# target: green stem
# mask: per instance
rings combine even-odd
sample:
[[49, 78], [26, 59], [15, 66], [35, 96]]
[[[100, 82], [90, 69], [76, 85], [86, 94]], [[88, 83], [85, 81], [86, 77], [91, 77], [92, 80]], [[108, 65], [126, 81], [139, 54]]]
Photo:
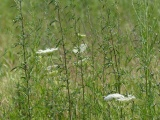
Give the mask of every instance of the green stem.
[[23, 60], [24, 64], [23, 62], [24, 66], [23, 67], [25, 76], [27, 93], [27, 104], [28, 114], [27, 115], [29, 120], [31, 120], [30, 104], [30, 94], [29, 81], [29, 77], [27, 73], [27, 67], [26, 52], [26, 45], [25, 47], [26, 42], [25, 44], [26, 41], [24, 29], [24, 20], [22, 12], [22, 0], [20, 0], [19, 3], [19, 8], [21, 20], [21, 28], [22, 38], [21, 37], [22, 41], [23, 57]]
[[62, 27], [60, 14], [60, 10], [59, 6], [57, 6], [58, 8], [58, 17], [60, 28], [61, 36], [63, 51], [63, 53], [64, 57], [63, 55], [64, 59], [64, 66], [66, 78], [66, 84], [68, 96], [69, 110], [69, 119], [71, 120], [72, 119], [71, 106], [70, 90], [69, 83], [68, 73], [67, 62], [67, 55], [64, 41], [64, 36]]

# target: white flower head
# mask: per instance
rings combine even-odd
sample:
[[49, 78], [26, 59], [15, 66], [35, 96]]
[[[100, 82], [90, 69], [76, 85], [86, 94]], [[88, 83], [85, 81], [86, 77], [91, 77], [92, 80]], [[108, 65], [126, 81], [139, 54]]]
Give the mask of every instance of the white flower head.
[[129, 97], [123, 97], [125, 98], [116, 99], [119, 101], [129, 101], [135, 99], [135, 96], [129, 95], [127, 96]]
[[35, 53], [40, 54], [42, 55], [43, 54], [49, 54], [59, 49], [57, 48], [49, 48], [51, 49], [48, 48], [44, 50], [39, 50]]
[[74, 53], [82, 53], [86, 50], [87, 46], [87, 44], [82, 44], [78, 47], [75, 47], [73, 50]]
[[78, 53], [78, 49], [76, 48], [74, 48], [73, 51], [74, 53]]
[[116, 99], [120, 99], [124, 98], [124, 96], [118, 93], [114, 93], [116, 94], [110, 94], [104, 97], [104, 100], [109, 101], [114, 99], [118, 100]]
[[104, 97], [104, 100], [109, 101], [115, 99], [117, 101], [123, 101], [121, 102], [125, 101], [129, 101], [135, 99], [135, 96], [129, 95], [127, 96], [129, 97], [126, 97], [118, 93], [114, 93], [116, 94], [109, 94], [109, 95]]

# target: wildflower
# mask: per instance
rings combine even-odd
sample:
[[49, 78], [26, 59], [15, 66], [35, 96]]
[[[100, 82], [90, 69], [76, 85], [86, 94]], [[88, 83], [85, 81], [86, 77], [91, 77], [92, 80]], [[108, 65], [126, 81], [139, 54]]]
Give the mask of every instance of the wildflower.
[[109, 95], [104, 97], [104, 100], [108, 101], [111, 100], [116, 99], [114, 100], [121, 101], [129, 101], [136, 98], [134, 97], [136, 96], [128, 95], [128, 97], [126, 97], [120, 94], [116, 93], [114, 94], [109, 94]]
[[59, 49], [57, 48], [50, 48], [52, 49], [47, 48], [46, 50], [39, 50], [35, 53], [40, 54], [49, 54]]
[[116, 99], [119, 101], [129, 101], [136, 98], [134, 97], [136, 96], [128, 95], [128, 97], [123, 97], [125, 98]]
[[124, 96], [120, 94], [116, 93], [114, 94], [109, 94], [109, 95], [104, 97], [104, 100], [108, 101], [110, 100], [117, 99], [115, 100], [122, 98], [120, 99], [124, 98]]
[[87, 46], [87, 44], [82, 44], [78, 47], [75, 47], [73, 50], [74, 53], [82, 53], [86, 50]]

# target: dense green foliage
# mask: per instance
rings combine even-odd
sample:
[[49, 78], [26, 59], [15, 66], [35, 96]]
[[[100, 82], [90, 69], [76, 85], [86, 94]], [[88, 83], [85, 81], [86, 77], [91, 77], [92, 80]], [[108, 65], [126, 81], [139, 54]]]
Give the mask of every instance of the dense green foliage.
[[[33, 120], [84, 120], [138, 120], [142, 119], [145, 120], [160, 119], [159, 111], [160, 107], [160, 102], [159, 97], [160, 93], [159, 72], [160, 67], [159, 62], [159, 45], [160, 41], [159, 32], [159, 20], [160, 4], [158, 0], [36, 0], [0, 0], [1, 4], [0, 11], [0, 66], [0, 119], [5, 120], [9, 119], [14, 120], [24, 119]], [[111, 93], [120, 93], [126, 96], [130, 94], [135, 96], [135, 99], [127, 102], [111, 101], [105, 101], [103, 97]], [[49, 48], [59, 48], [48, 54], [38, 54], [37, 51]], [[79, 47], [84, 44], [84, 51]]]

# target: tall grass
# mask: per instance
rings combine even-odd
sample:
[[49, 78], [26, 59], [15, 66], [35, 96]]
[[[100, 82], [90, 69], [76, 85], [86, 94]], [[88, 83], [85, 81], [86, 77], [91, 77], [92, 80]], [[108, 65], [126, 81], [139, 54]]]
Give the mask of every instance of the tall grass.
[[[138, 25], [140, 36], [140, 47], [141, 48], [137, 49], [137, 54], [140, 59], [140, 65], [141, 65], [139, 69], [140, 69], [142, 77], [140, 78], [144, 81], [145, 81], [144, 85], [145, 85], [146, 100], [146, 108], [145, 112], [146, 116], [148, 116], [149, 119], [153, 119], [154, 117], [154, 107], [150, 107], [154, 105], [154, 100], [155, 94], [154, 87], [156, 83], [155, 83], [152, 71], [153, 71], [151, 65], [152, 67], [152, 62], [153, 58], [155, 55], [154, 47], [157, 40], [157, 35], [158, 34], [150, 32], [157, 28], [157, 22], [156, 18], [152, 19], [153, 16], [152, 15], [153, 6], [148, 4], [152, 4], [148, 1], [144, 1], [143, 3], [139, 2], [140, 6], [137, 10], [135, 7], [133, 2], [133, 6], [138, 20], [139, 26]], [[141, 9], [141, 12], [138, 12], [138, 9]]]
[[[31, 1], [15, 0], [9, 8], [16, 12], [7, 15], [6, 22], [9, 24], [3, 27], [6, 29], [2, 32], [2, 36], [0, 42], [4, 45], [0, 47], [0, 76], [1, 80], [0, 97], [0, 119], [26, 119], [30, 120], [34, 119], [75, 120], [95, 120], [142, 119], [159, 119], [159, 68], [159, 18], [158, 16], [159, 4], [158, 0], [152, 1], [144, 0], [140, 1], [136, 0], [128, 1], [127, 0], [121, 1], [112, 0], [102, 1], [67, 1], [47, 0]], [[112, 93], [120, 93], [126, 96], [130, 94], [134, 95], [136, 99], [127, 102], [111, 101], [105, 101], [103, 97]], [[37, 53], [43, 51], [51, 50], [51, 48], [56, 48], [53, 52], [43, 53]], [[7, 2], [3, 2], [3, 6], [7, 6]]]

